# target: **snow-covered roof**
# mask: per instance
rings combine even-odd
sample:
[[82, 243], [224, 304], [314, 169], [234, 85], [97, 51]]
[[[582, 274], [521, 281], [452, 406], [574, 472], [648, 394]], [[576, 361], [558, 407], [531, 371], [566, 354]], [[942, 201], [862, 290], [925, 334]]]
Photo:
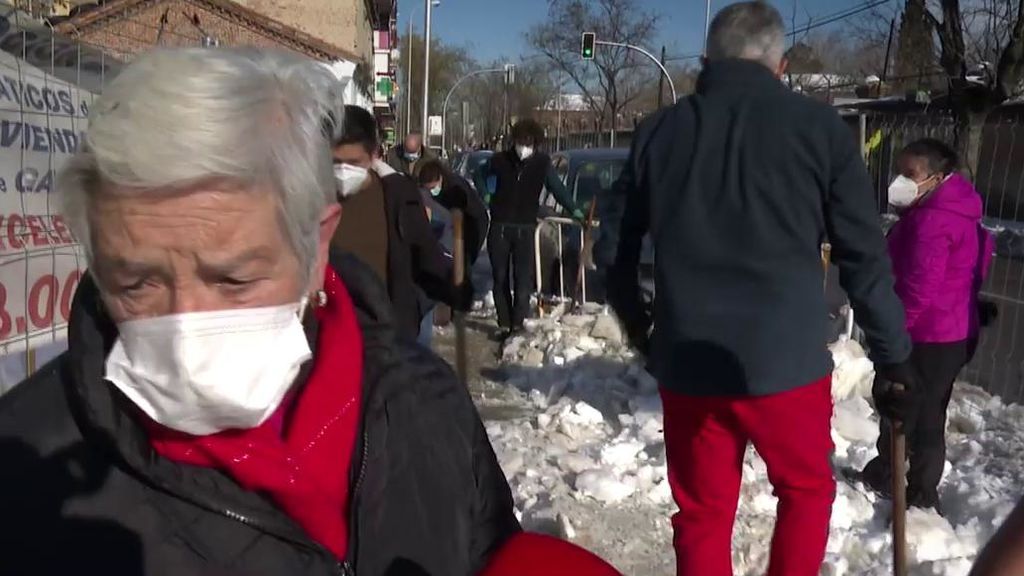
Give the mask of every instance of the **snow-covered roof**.
[[561, 94], [560, 96], [552, 99], [543, 105], [540, 109], [546, 111], [554, 111], [559, 110], [571, 112], [582, 112], [590, 110], [589, 103], [583, 94]]

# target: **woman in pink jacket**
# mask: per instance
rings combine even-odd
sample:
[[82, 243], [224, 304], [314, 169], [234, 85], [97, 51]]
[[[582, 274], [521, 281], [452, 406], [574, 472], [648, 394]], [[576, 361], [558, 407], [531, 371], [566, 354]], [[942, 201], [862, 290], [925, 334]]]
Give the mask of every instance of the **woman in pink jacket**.
[[[938, 486], [944, 469], [946, 412], [955, 379], [973, 355], [979, 331], [978, 294], [992, 257], [994, 241], [981, 225], [982, 199], [969, 181], [957, 172], [958, 156], [949, 146], [937, 140], [925, 139], [914, 142], [902, 150], [897, 159], [899, 175], [889, 187], [889, 202], [900, 214], [900, 219], [888, 235], [889, 251], [892, 259], [897, 292], [906, 309], [906, 325], [914, 345], [911, 361], [917, 374], [916, 385], [901, 403], [899, 414], [904, 422], [910, 459], [907, 487], [908, 505], [939, 510]], [[878, 456], [864, 469], [864, 480], [873, 488], [884, 493], [891, 492], [890, 443], [888, 420], [883, 419]], [[884, 394], [876, 394], [876, 407], [884, 414], [895, 411], [886, 405], [894, 400]]]

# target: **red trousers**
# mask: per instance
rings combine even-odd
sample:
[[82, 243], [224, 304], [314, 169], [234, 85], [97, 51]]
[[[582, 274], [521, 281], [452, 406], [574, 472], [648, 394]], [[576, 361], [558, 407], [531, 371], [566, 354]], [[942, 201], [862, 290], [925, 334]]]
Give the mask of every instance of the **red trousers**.
[[835, 487], [831, 464], [831, 376], [810, 385], [776, 395], [761, 397], [690, 397], [661, 389], [669, 481], [679, 512], [672, 517], [678, 576], [732, 576], [731, 542], [742, 477], [742, 462], [749, 441], [767, 465], [769, 479], [779, 500], [768, 576], [817, 576], [824, 559]]

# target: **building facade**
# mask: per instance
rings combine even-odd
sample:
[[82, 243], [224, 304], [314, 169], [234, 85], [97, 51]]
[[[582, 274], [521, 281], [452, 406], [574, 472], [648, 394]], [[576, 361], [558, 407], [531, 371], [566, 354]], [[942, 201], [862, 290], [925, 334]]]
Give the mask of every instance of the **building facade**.
[[346, 101], [373, 109], [386, 133], [394, 127], [395, 52], [397, 36], [395, 32], [396, 0], [107, 0], [99, 4], [80, 0], [20, 0], [33, 16], [47, 19], [58, 33], [99, 49], [116, 60], [127, 61], [140, 52], [159, 46], [251, 46], [285, 48], [324, 62], [345, 85]]

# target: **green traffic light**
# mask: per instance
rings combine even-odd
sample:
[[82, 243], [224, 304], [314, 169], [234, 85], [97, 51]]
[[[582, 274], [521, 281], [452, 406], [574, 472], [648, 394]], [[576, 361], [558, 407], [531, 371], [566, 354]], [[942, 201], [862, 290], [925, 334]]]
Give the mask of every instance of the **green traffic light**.
[[592, 51], [590, 49], [586, 49], [584, 52], [587, 56], [591, 55]]

